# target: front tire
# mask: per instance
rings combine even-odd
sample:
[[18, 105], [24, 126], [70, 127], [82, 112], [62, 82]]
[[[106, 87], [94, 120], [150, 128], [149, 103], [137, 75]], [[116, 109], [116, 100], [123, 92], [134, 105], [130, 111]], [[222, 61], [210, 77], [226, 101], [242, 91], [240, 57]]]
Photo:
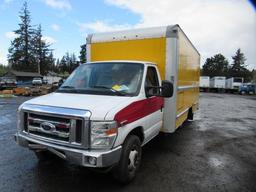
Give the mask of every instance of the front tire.
[[129, 135], [126, 139], [124, 143], [120, 160], [117, 166], [115, 167], [114, 172], [114, 176], [116, 180], [123, 184], [126, 184], [130, 182], [134, 179], [139, 168], [141, 163], [141, 152], [142, 154], [141, 147], [141, 142], [138, 136], [134, 135]]

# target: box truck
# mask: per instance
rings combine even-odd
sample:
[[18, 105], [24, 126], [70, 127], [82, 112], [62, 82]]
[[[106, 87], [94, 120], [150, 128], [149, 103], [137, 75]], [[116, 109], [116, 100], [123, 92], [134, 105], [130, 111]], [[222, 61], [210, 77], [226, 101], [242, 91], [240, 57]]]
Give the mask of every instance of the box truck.
[[18, 108], [18, 130], [14, 138], [19, 145], [32, 149], [40, 159], [48, 157], [49, 152], [75, 164], [93, 168], [107, 168], [112, 170], [115, 178], [124, 183], [130, 182], [135, 176], [141, 164], [141, 147], [161, 132], [172, 133], [187, 119], [192, 119], [194, 113], [198, 108], [200, 55], [188, 38], [178, 25], [130, 30], [123, 31], [89, 35], [87, 39], [87, 57], [88, 63], [80, 65], [68, 78], [56, 92], [27, 101]]
[[203, 91], [208, 92], [209, 91], [210, 83], [210, 77], [208, 76], [200, 76], [200, 84], [199, 82], [200, 91]]
[[242, 86], [243, 82], [243, 78], [241, 77], [232, 77], [228, 79], [226, 79], [225, 88], [226, 86], [226, 91], [229, 92], [239, 92], [239, 88]]

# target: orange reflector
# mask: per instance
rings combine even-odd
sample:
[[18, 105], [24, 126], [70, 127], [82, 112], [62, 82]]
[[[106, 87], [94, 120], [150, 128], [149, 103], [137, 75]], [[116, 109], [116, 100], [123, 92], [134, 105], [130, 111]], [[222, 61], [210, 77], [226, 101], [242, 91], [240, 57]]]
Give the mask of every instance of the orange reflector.
[[109, 135], [116, 134], [117, 132], [117, 128], [113, 128], [108, 130], [105, 132], [108, 136]]

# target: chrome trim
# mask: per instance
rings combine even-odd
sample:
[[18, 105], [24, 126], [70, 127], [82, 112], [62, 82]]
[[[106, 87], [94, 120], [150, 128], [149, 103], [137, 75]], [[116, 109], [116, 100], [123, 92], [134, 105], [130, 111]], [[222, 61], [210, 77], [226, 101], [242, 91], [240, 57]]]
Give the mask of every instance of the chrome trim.
[[190, 109], [188, 108], [186, 109], [180, 113], [176, 116], [176, 119], [183, 115], [184, 114]]
[[29, 116], [28, 118], [29, 120], [33, 120], [33, 122], [40, 123], [44, 123], [46, 121], [49, 123], [51, 123], [55, 125], [55, 126], [59, 124], [62, 124], [68, 127], [69, 129], [70, 127], [70, 123], [66, 123], [60, 122], [49, 120], [45, 120], [37, 118], [34, 118]]
[[[45, 133], [58, 136], [64, 138], [68, 138], [70, 134], [71, 133], [62, 132], [54, 130], [49, 131], [45, 130], [44, 129], [40, 127], [36, 127], [34, 126], [28, 125], [28, 130], [31, 131], [35, 131], [43, 133]], [[36, 134], [30, 133], [29, 131], [29, 134], [37, 135]]]
[[47, 138], [39, 135], [31, 134], [32, 133], [28, 134], [27, 132], [23, 131], [21, 132], [24, 136], [29, 137], [33, 139], [40, 140], [40, 141], [49, 142], [55, 144], [70, 146], [74, 146], [72, 145], [67, 141], [64, 141], [51, 138]]
[[[37, 144], [28, 144], [28, 147], [33, 150], [45, 150], [46, 148], [47, 147]], [[17, 138], [16, 139], [17, 141]]]
[[30, 104], [24, 104], [22, 108], [22, 110], [24, 110], [28, 112], [37, 113], [42, 114], [40, 113], [44, 113], [46, 115], [52, 115], [61, 117], [65, 116], [67, 118], [72, 118], [77, 117], [82, 118], [85, 120], [89, 120], [91, 113], [89, 110], [85, 110], [69, 108], [57, 107], [53, 106], [49, 106]]
[[[29, 104], [24, 103], [20, 110], [20, 117], [22, 121], [20, 121], [18, 130], [25, 134], [29, 137], [43, 141], [73, 147], [86, 149], [89, 148], [90, 143], [89, 138], [90, 133], [89, 126], [89, 119], [91, 115], [91, 112], [87, 110], [68, 108], [48, 106]], [[39, 122], [49, 122], [55, 124], [64, 124], [69, 126], [69, 132], [62, 132], [54, 129], [50, 131], [45, 130], [41, 127], [36, 127], [32, 125], [31, 126], [27, 120], [27, 131], [24, 130], [24, 113], [27, 113], [29, 117], [38, 121]], [[59, 122], [55, 120], [54, 121], [45, 119], [40, 119], [40, 117], [36, 118], [29, 116], [29, 114], [40, 115], [59, 118], [63, 118], [69, 120], [69, 122]], [[81, 143], [76, 143], [76, 123], [77, 119], [82, 121], [81, 129]], [[35, 134], [28, 131], [36, 131], [49, 134], [50, 137]], [[70, 138], [66, 141], [59, 139], [53, 139], [50, 135], [54, 136], [53, 135], [64, 138]]]
[[191, 89], [195, 88], [199, 88], [199, 86], [197, 85], [188, 85], [186, 86], [178, 86], [177, 90], [178, 88], [178, 92], [179, 91]]

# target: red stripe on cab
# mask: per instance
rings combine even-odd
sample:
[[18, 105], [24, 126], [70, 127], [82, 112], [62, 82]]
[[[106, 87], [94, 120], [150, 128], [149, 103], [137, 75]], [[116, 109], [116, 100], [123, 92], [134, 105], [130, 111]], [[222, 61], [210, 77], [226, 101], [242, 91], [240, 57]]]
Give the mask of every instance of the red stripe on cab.
[[135, 121], [151, 114], [163, 108], [164, 103], [164, 99], [161, 97], [153, 97], [134, 102], [124, 108], [118, 112], [116, 114], [114, 118], [121, 126], [122, 123], [122, 125], [131, 123]]

